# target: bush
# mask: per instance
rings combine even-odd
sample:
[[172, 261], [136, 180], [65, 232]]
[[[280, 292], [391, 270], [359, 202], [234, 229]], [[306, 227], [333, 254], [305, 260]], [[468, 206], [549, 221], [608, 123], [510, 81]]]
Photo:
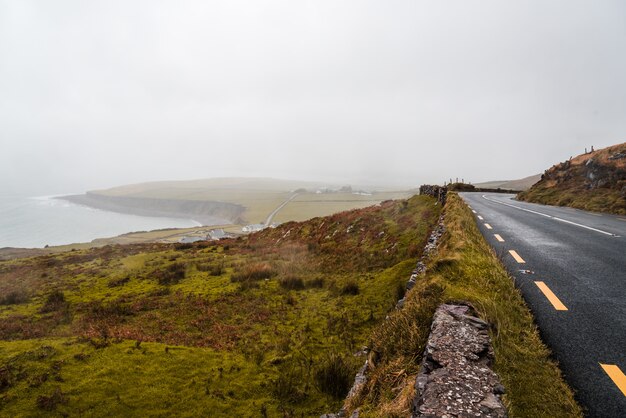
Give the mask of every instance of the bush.
[[276, 273], [272, 267], [267, 263], [257, 263], [245, 267], [243, 270], [231, 276], [231, 282], [235, 283], [239, 282], [252, 281], [256, 281], [266, 279], [273, 277]]
[[341, 288], [340, 294], [343, 295], [358, 295], [360, 291], [360, 290], [359, 286], [357, 282], [353, 280], [352, 280], [348, 282]]
[[57, 405], [62, 404], [67, 404], [68, 400], [67, 396], [61, 391], [60, 387], [56, 387], [54, 391], [50, 396], [42, 395], [38, 396], [37, 401], [37, 406], [41, 409], [47, 411], [52, 411], [56, 409]]
[[323, 288], [325, 282], [324, 278], [319, 277], [321, 278], [317, 278], [306, 281], [305, 284], [306, 288]]
[[164, 285], [176, 284], [185, 278], [186, 272], [186, 265], [182, 263], [175, 263], [168, 266], [167, 268], [155, 271], [155, 275], [159, 284]]
[[66, 309], [68, 304], [66, 301], [64, 294], [60, 290], [56, 290], [48, 295], [40, 311], [42, 313], [57, 312]]
[[29, 301], [29, 296], [25, 292], [21, 291], [14, 291], [0, 297], [0, 305], [9, 305], [25, 303]]
[[116, 279], [112, 279], [108, 282], [107, 286], [110, 288], [122, 286], [131, 280], [129, 276], [126, 276], [121, 278]]
[[343, 398], [347, 395], [354, 377], [354, 373], [348, 363], [338, 354], [332, 353], [322, 361], [322, 362], [316, 369], [314, 375], [314, 379], [316, 387], [320, 392], [327, 394], [337, 399]]
[[224, 270], [224, 266], [223, 262], [219, 262], [221, 263], [200, 263], [196, 265], [197, 270], [203, 272], [207, 272], [212, 276], [220, 276], [223, 274]]
[[299, 403], [306, 399], [307, 395], [306, 391], [300, 386], [305, 379], [302, 369], [297, 367], [292, 364], [285, 364], [280, 367], [279, 375], [277, 379], [272, 382], [272, 392], [279, 400], [295, 403]]
[[305, 287], [305, 283], [302, 279], [295, 276], [287, 276], [279, 281], [280, 286], [285, 289], [292, 290], [303, 290]]

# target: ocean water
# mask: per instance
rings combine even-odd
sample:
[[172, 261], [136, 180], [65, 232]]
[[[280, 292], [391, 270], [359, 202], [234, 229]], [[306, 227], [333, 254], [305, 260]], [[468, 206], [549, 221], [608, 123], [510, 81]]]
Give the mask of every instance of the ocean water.
[[110, 212], [73, 204], [50, 196], [33, 197], [15, 196], [0, 196], [0, 247], [13, 247], [36, 248], [48, 245], [59, 245], [83, 242], [89, 242], [95, 239], [115, 236], [125, 233], [137, 231], [144, 231], [167, 228], [183, 228], [201, 225], [193, 220], [174, 218], [137, 216]]

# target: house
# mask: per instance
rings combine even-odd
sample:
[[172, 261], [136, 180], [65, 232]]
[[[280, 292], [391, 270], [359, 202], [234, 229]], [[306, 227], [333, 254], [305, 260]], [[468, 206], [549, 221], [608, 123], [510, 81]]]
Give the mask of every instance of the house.
[[221, 229], [215, 229], [208, 232], [207, 239], [210, 240], [218, 240], [224, 238], [228, 238], [232, 237], [232, 234], [226, 233], [223, 229], [219, 228]]
[[250, 233], [260, 231], [266, 228], [266, 226], [262, 223], [258, 223], [260, 224], [253, 224], [247, 225], [242, 228], [242, 232], [246, 233]]

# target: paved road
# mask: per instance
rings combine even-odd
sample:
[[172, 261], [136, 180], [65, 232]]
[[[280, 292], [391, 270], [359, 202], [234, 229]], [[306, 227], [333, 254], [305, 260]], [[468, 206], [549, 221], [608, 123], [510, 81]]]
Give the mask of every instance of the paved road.
[[470, 193], [461, 193], [462, 197], [473, 210], [482, 233], [512, 274], [534, 314], [544, 340], [549, 345], [560, 364], [566, 379], [575, 390], [577, 399], [585, 409], [589, 417], [626, 417], [626, 310], [626, 217], [592, 213], [573, 209], [532, 204], [513, 200], [514, 195]]
[[266, 227], [271, 225], [274, 216], [285, 206], [299, 195], [299, 193], [294, 193], [294, 194], [279, 206], [272, 212], [269, 214], [264, 224]]

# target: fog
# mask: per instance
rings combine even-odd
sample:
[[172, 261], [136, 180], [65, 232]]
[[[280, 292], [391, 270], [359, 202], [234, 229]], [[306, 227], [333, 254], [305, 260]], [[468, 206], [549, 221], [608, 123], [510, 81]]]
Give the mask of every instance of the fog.
[[622, 1], [418, 1], [317, 1], [54, 1], [0, 0], [0, 193], [66, 193], [143, 181], [235, 176], [255, 176], [406, 187], [458, 177], [474, 182], [518, 178], [535, 174], [593, 145], [598, 148], [626, 141], [626, 3]]

